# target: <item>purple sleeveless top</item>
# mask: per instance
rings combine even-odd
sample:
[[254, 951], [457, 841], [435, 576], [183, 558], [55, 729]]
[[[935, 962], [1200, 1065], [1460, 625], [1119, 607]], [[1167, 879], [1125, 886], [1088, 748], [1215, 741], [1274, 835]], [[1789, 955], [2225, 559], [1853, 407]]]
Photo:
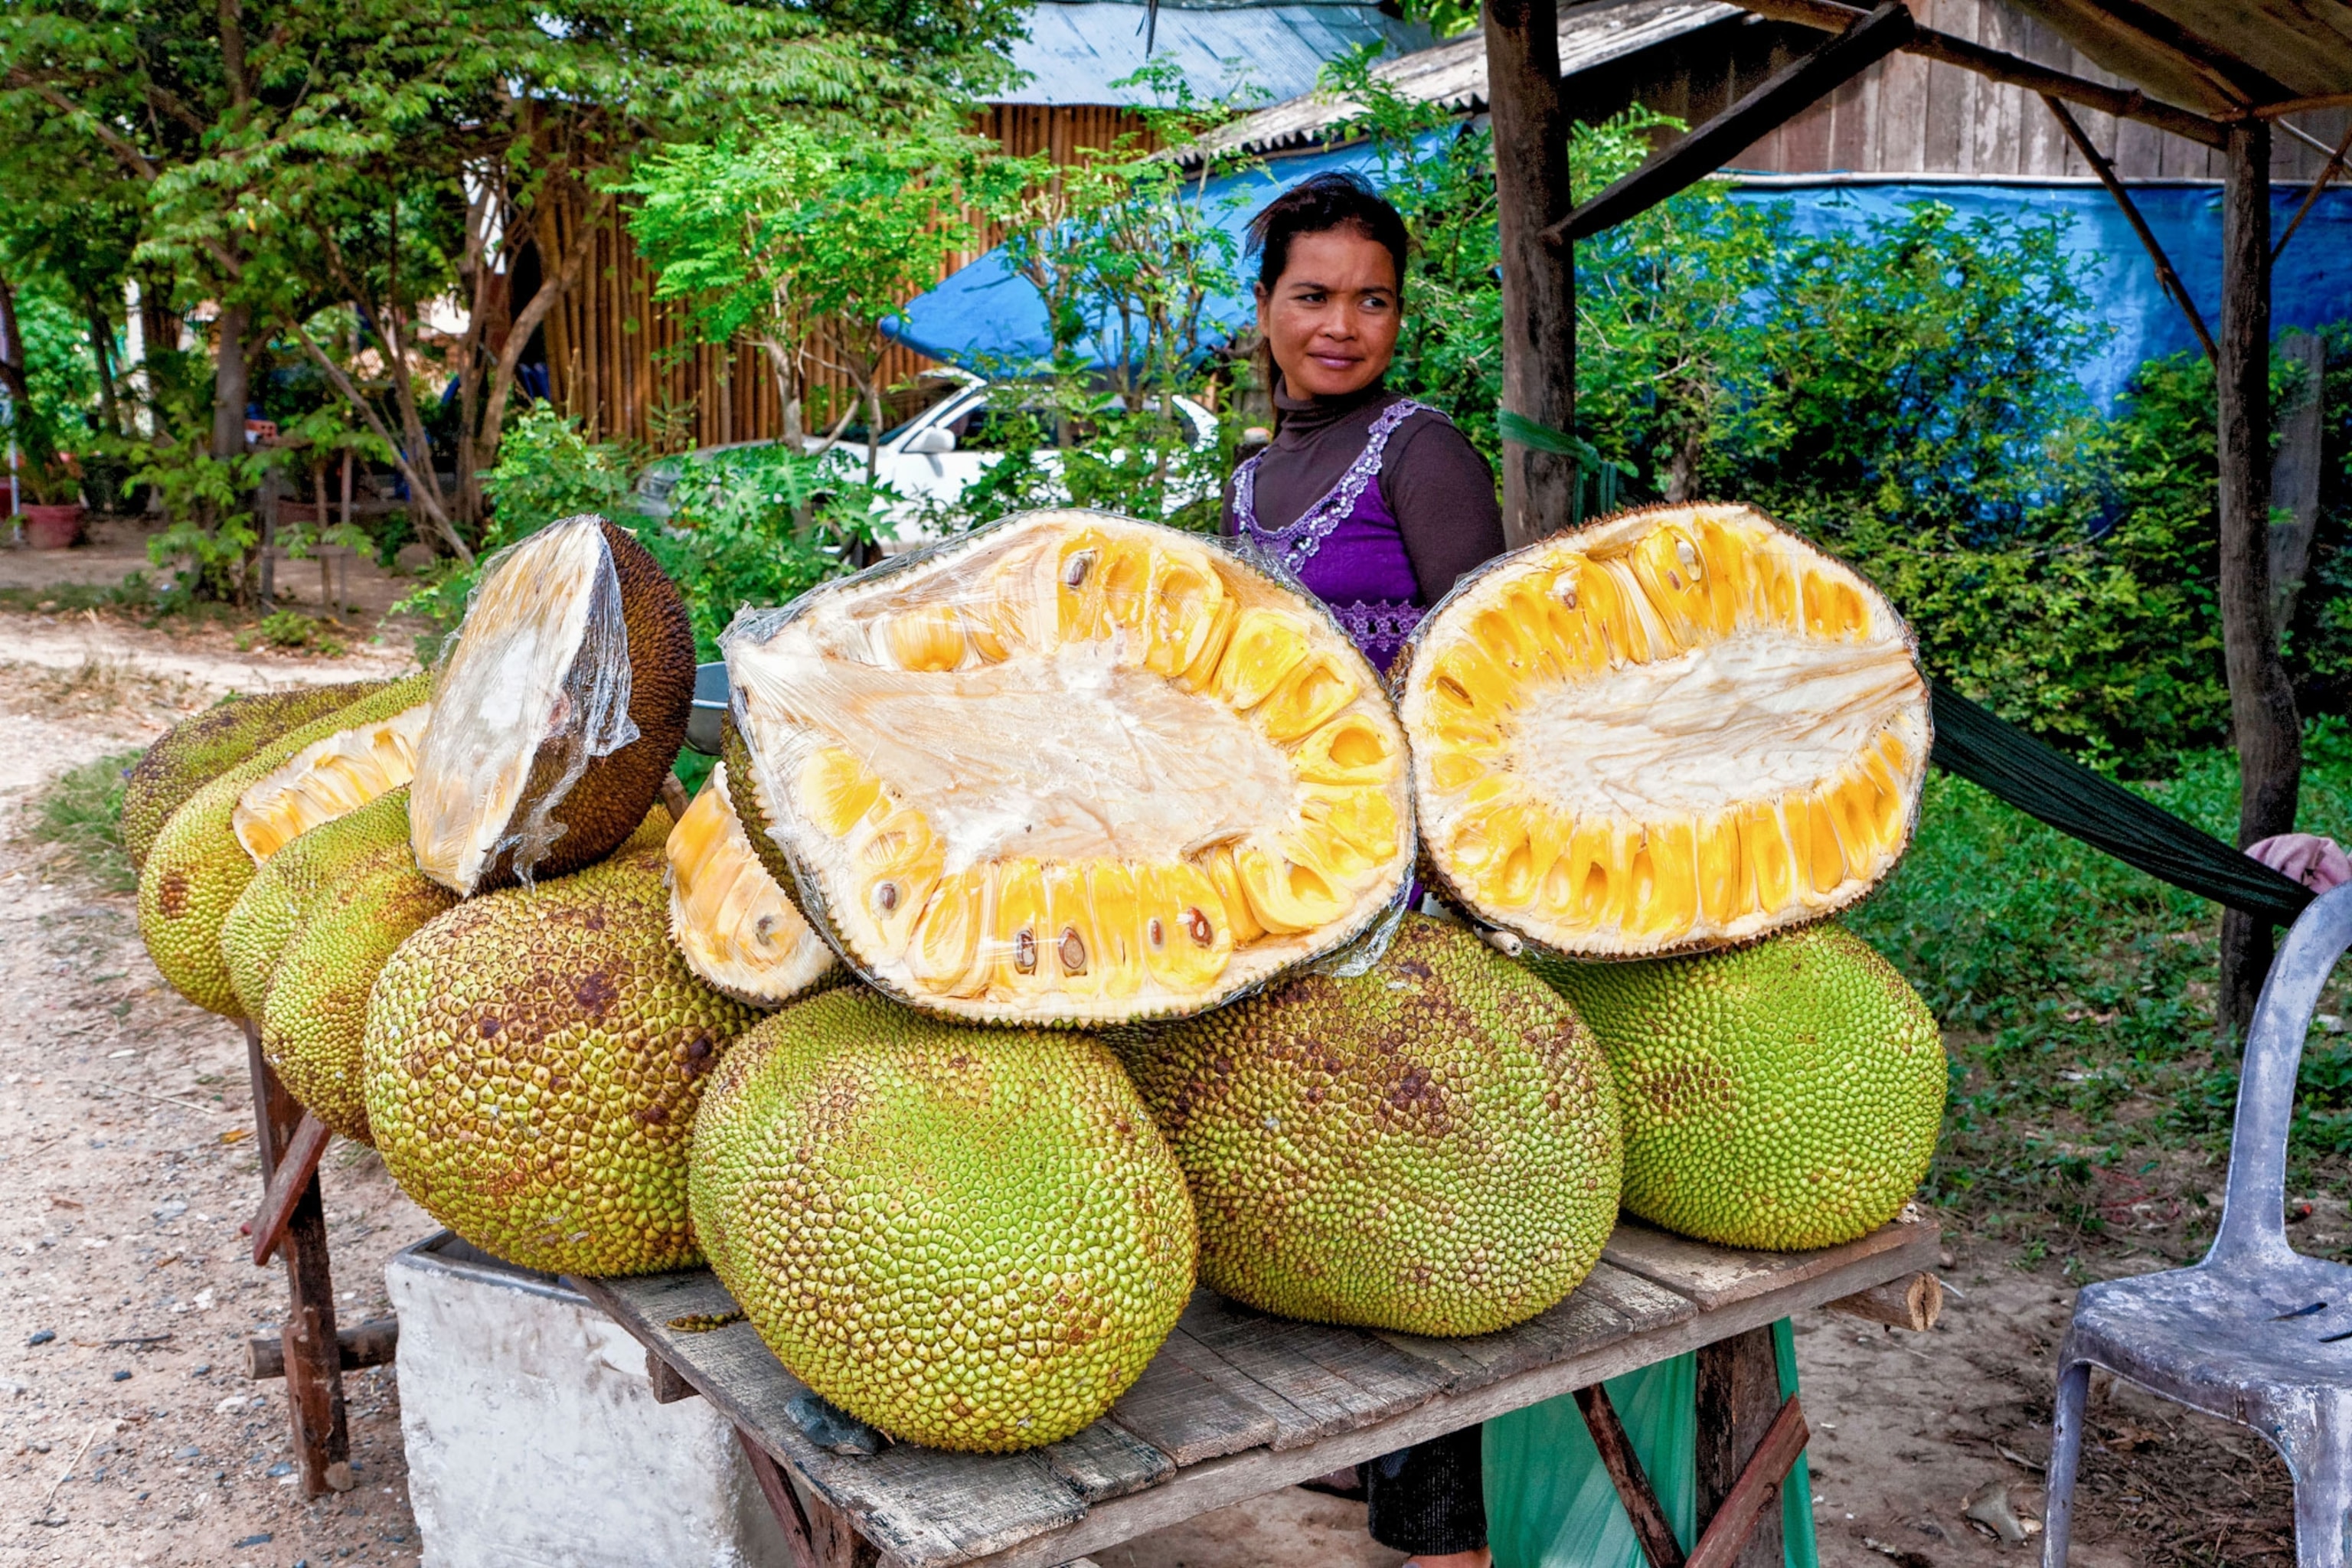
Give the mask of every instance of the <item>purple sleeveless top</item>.
[[1264, 452], [1247, 458], [1234, 472], [1233, 509], [1240, 531], [1299, 577], [1301, 584], [1328, 605], [1360, 649], [1384, 675], [1425, 610], [1416, 603], [1420, 588], [1397, 523], [1376, 481], [1389, 438], [1406, 419], [1419, 413], [1443, 414], [1411, 399], [1401, 399], [1381, 411], [1371, 424], [1366, 447], [1330, 489], [1287, 527], [1268, 531], [1258, 522], [1254, 505], [1255, 476]]

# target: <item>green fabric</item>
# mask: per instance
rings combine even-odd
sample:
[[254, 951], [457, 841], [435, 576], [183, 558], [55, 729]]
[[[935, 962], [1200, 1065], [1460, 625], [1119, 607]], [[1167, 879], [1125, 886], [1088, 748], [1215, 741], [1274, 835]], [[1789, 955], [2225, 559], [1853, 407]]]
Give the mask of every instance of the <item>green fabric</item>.
[[[1572, 1397], [1565, 1395], [1486, 1422], [1482, 1447], [1489, 1539], [1496, 1568], [1647, 1568], [1638, 1542]], [[1695, 1353], [1685, 1353], [1605, 1382], [1604, 1385], [1665, 1514], [1686, 1551], [1695, 1545]], [[1782, 1500], [1785, 1568], [1819, 1568], [1808, 1471], [1801, 1455]], [[1772, 1329], [1783, 1397], [1796, 1394], [1797, 1377], [1790, 1327], [1785, 1319]]]

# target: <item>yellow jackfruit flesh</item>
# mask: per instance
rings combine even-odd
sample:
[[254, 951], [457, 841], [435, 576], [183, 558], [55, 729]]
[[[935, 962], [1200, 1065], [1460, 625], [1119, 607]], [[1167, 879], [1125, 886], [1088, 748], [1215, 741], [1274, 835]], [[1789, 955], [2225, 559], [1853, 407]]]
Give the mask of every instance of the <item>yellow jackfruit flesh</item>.
[[269, 742], [383, 689], [386, 681], [373, 680], [287, 689], [235, 697], [177, 725], [152, 745], [126, 776], [121, 826], [122, 842], [134, 870], [142, 867], [150, 846], [171, 815], [205, 782], [251, 759]]
[[156, 837], [142, 869], [138, 895], [139, 925], [149, 953], [168, 983], [194, 1005], [232, 1017], [246, 1016], [222, 950], [223, 923], [256, 873], [256, 862], [236, 833], [234, 816], [246, 791], [305, 749], [345, 732], [409, 724], [429, 696], [429, 677], [419, 675], [396, 682], [276, 740], [237, 767], [228, 769], [200, 787], [175, 811]]
[[441, 884], [463, 895], [576, 869], [606, 857], [643, 820], [683, 742], [696, 669], [691, 626], [678, 589], [630, 534], [593, 515], [553, 521], [492, 561], [436, 681], [436, 709], [418, 752], [411, 805], [413, 846], [419, 868]]
[[1193, 536], [1097, 512], [1029, 513], [738, 623], [723, 640], [735, 700], [727, 777], [751, 845], [820, 932], [871, 983], [916, 1007], [980, 1021], [1084, 1025], [1196, 1013], [1342, 944], [1374, 921], [1408, 880], [1413, 836], [1404, 740], [1374, 673], [1320, 605]]
[[662, 842], [672, 824], [651, 813], [631, 842], [610, 859], [572, 875], [467, 899], [415, 931], [384, 963], [369, 1001], [362, 1051], [367, 1115], [376, 1145], [394, 1180], [434, 1217], [476, 1246], [514, 1264], [557, 1273], [624, 1274], [688, 1267], [699, 1260], [687, 1215], [687, 1157], [694, 1117], [707, 1077], [757, 1012], [699, 981], [670, 942]]
[[1201, 1280], [1231, 1299], [1284, 1317], [1444, 1336], [1482, 1333], [1520, 1321], [1554, 1305], [1590, 1273], [1616, 1219], [1621, 1136], [1615, 1093], [1593, 1033], [1538, 980], [1458, 925], [1407, 913], [1383, 957], [1360, 977], [1301, 974], [1200, 1018], [1126, 1032], [1121, 1053], [1191, 1184], [1201, 1229]]
[[1118, 1063], [1090, 1037], [968, 1026], [921, 1016], [858, 987], [793, 1005], [740, 1038], [706, 1090], [695, 1129], [690, 1186], [695, 1231], [719, 1276], [782, 1363], [824, 1398], [891, 1436], [940, 1448], [1002, 1452], [1057, 1442], [1093, 1423], [1139, 1375], [1181, 1314], [1193, 1285], [1196, 1233], [1182, 1175]]
[[774, 1007], [796, 998], [838, 971], [838, 960], [762, 866], [731, 805], [722, 762], [668, 836], [666, 847], [671, 937], [688, 964], [705, 981], [731, 995], [758, 1006]]
[[1476, 917], [1559, 952], [1593, 958], [1655, 955], [1722, 947], [1817, 919], [1860, 900], [1893, 868], [1911, 834], [1931, 743], [1927, 692], [1909, 631], [1883, 598], [1853, 571], [1746, 507], [1702, 505], [1647, 508], [1538, 542], [1469, 576], [1422, 622], [1400, 682], [1400, 713], [1413, 742], [1414, 804], [1437, 882]]
[[1604, 1047], [1617, 1083], [1625, 1130], [1624, 1208], [1660, 1226], [1726, 1246], [1783, 1250], [1812, 1249], [1853, 1240], [1895, 1217], [1926, 1174], [1940, 1128], [1948, 1085], [1946, 1056], [1935, 1018], [1902, 976], [1870, 947], [1835, 922], [1823, 922], [1733, 952], [1631, 963], [1581, 964], [1538, 956], [1533, 966], [1583, 1014]]
[[257, 864], [270, 858], [278, 849], [312, 828], [347, 814], [411, 780], [417, 745], [430, 718], [430, 704], [415, 707], [384, 723], [347, 730], [311, 743], [254, 783], [240, 797], [232, 816], [233, 830]]

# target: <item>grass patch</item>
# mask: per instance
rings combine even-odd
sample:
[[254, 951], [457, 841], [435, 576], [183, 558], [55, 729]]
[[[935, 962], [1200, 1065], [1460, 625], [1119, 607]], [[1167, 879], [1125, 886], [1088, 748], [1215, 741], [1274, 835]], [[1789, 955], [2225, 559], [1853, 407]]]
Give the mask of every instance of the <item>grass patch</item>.
[[71, 769], [53, 779], [35, 802], [30, 838], [57, 847], [61, 860], [85, 878], [111, 892], [133, 891], [138, 881], [122, 843], [121, 826], [124, 790], [123, 772], [143, 754], [135, 750], [103, 757]]
[[266, 646], [288, 651], [304, 651], [328, 658], [341, 658], [348, 651], [344, 644], [332, 635], [325, 624], [290, 610], [279, 610], [263, 617], [251, 630], [233, 639], [238, 651], [249, 651], [257, 646]]
[[[2006, 806], [1975, 785], [1939, 773], [1930, 774], [1918, 836], [1893, 879], [1847, 922], [1906, 973], [1943, 1023], [1952, 1058], [1952, 1099], [1927, 1194], [1973, 1228], [2025, 1241], [2056, 1227], [2077, 1236], [2179, 1233], [2186, 1241], [2208, 1233], [2217, 1214], [2237, 1084], [2236, 1048], [2216, 1046], [2214, 1002], [2220, 909], [2137, 871]], [[2352, 1193], [2352, 1043], [2339, 1042], [2322, 1024], [2305, 1055], [2293, 1144], [2292, 1190]], [[2308, 731], [2299, 826], [2352, 843], [2352, 726], [2324, 720]], [[2231, 753], [2210, 751], [2184, 757], [2173, 779], [2132, 786], [2172, 812], [2227, 839], [2235, 829], [2237, 768]], [[2341, 1015], [2342, 995], [2331, 990], [2320, 1014]]]

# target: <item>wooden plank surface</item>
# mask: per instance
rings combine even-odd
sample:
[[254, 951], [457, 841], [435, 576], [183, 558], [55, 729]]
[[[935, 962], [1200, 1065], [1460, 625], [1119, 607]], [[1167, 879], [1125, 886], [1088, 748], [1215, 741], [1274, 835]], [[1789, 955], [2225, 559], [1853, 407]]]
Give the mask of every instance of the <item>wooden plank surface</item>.
[[1775, 1253], [1723, 1247], [1675, 1236], [1629, 1219], [1622, 1221], [1604, 1249], [1604, 1260], [1687, 1299], [1703, 1310], [1713, 1310], [1792, 1284], [1821, 1277], [1876, 1256], [1919, 1247], [1924, 1236], [1931, 1246], [1940, 1228], [1927, 1219], [1900, 1220], [1846, 1245], [1803, 1253]]
[[1049, 1568], [1168, 1523], [1540, 1401], [1933, 1264], [1937, 1227], [1925, 1221], [1896, 1225], [1844, 1247], [1793, 1256], [1743, 1252], [1695, 1243], [1630, 1223], [1622, 1226], [1590, 1278], [1566, 1300], [1527, 1323], [1492, 1334], [1451, 1340], [1334, 1328], [1271, 1318], [1199, 1291], [1160, 1353], [1104, 1420], [1058, 1445], [1020, 1455], [959, 1455], [898, 1443], [870, 1454], [833, 1451], [811, 1434], [812, 1394], [774, 1358], [709, 1271], [574, 1283], [803, 1482], [811, 1495], [841, 1510], [894, 1568]]

